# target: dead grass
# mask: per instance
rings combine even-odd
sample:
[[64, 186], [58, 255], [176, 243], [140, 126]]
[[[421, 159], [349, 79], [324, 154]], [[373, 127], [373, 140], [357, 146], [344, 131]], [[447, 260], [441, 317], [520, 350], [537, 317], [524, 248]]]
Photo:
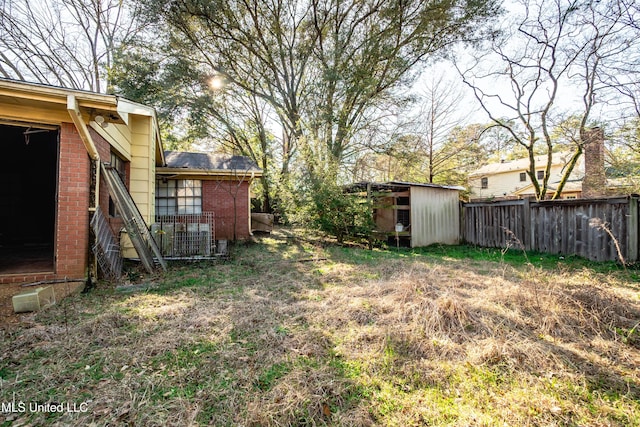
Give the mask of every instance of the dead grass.
[[640, 319], [639, 286], [623, 273], [602, 274], [583, 268], [577, 270], [567, 267], [551, 270], [493, 262], [466, 262], [442, 256], [338, 248], [314, 239], [300, 240], [276, 233], [257, 244], [236, 247], [233, 259], [220, 265], [178, 265], [151, 290], [123, 293], [106, 289], [70, 298], [38, 315], [22, 315], [20, 324], [3, 328], [0, 358], [0, 401], [86, 403], [86, 413], [4, 413], [4, 425], [343, 425], [347, 426], [408, 425], [533, 425], [640, 426], [640, 342], [637, 323]]

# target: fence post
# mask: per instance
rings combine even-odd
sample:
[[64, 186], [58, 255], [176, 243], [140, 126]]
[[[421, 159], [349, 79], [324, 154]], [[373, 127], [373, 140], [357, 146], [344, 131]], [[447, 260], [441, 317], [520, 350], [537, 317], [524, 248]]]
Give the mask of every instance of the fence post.
[[627, 246], [628, 248], [627, 261], [634, 262], [638, 260], [638, 206], [639, 200], [638, 196], [631, 196], [628, 201], [629, 205], [628, 226], [627, 224], [628, 234], [628, 239]]
[[531, 235], [531, 217], [530, 204], [530, 200], [528, 197], [524, 199], [524, 203], [522, 206], [523, 211], [522, 216], [524, 229], [522, 234], [523, 238], [523, 244], [526, 250], [532, 250]]
[[465, 218], [465, 204], [461, 199], [459, 202], [459, 239], [458, 243], [461, 244], [465, 243], [466, 239], [465, 238], [466, 233], [465, 232], [466, 223]]

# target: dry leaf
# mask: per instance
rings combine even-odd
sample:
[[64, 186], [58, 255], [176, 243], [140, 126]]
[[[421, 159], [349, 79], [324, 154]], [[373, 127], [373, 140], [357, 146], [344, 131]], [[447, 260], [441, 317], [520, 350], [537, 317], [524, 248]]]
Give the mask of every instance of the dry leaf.
[[331, 416], [331, 410], [328, 404], [324, 403], [322, 405], [322, 411], [323, 415], [328, 417]]

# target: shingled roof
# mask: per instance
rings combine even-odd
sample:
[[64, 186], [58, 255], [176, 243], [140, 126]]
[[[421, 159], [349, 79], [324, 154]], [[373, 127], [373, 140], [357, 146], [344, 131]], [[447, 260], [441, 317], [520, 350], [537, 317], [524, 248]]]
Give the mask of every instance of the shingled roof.
[[[529, 158], [519, 159], [489, 164], [482, 167], [471, 173], [469, 176], [473, 177], [518, 171], [524, 172], [529, 169]], [[564, 152], [562, 153], [554, 153], [552, 159], [552, 165], [561, 165], [564, 167], [570, 160], [573, 154], [570, 152]], [[547, 163], [547, 155], [535, 156], [535, 162], [538, 167], [545, 167]]]
[[261, 172], [261, 170], [255, 163], [245, 156], [189, 152], [169, 151], [165, 151], [165, 155], [166, 163], [168, 168], [185, 169], [192, 169], [212, 171], [226, 171]]

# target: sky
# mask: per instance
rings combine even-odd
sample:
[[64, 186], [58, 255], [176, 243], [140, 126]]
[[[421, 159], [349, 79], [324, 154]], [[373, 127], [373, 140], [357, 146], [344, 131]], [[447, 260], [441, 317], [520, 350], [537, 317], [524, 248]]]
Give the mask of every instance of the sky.
[[[480, 106], [471, 89], [464, 83], [452, 62], [442, 59], [425, 70], [415, 86], [417, 92], [423, 90], [433, 76], [443, 75], [450, 81], [452, 86], [458, 86], [464, 100], [461, 104], [460, 118], [467, 123], [486, 123], [490, 120], [487, 114]], [[580, 81], [576, 84], [570, 84], [565, 76], [561, 81], [553, 107], [554, 115], [566, 115], [584, 112], [585, 108], [583, 97], [584, 81]], [[590, 116], [593, 121], [600, 122], [616, 121], [628, 111], [624, 106], [609, 104], [603, 102], [608, 93], [602, 90], [596, 92], [596, 102]], [[522, 22], [525, 12], [521, 1], [511, 0], [503, 3], [509, 13], [501, 20], [502, 30], [508, 33], [517, 28], [517, 23]], [[513, 99], [511, 83], [508, 79], [487, 79], [475, 80], [481, 88], [488, 93], [506, 96], [509, 101]], [[504, 71], [507, 63], [502, 62], [494, 55], [485, 54], [480, 55], [480, 66], [472, 69], [472, 73], [476, 73], [483, 68]], [[471, 68], [472, 56], [478, 52], [468, 48], [460, 47], [453, 54], [462, 70]], [[633, 43], [625, 50], [621, 50], [623, 57], [637, 57], [640, 61], [638, 37], [621, 31], [621, 35]], [[575, 25], [571, 27], [575, 31], [566, 38], [563, 46], [574, 48], [571, 44], [587, 34], [590, 27], [586, 25]], [[496, 102], [489, 102], [490, 110], [497, 116], [514, 117], [514, 112], [502, 107]], [[519, 38], [500, 45], [512, 52], [525, 51], [525, 46]], [[549, 12], [545, 19], [553, 20], [553, 0], [544, 0], [544, 13]], [[541, 91], [542, 96], [538, 98], [538, 105], [542, 105], [548, 99], [545, 92]], [[618, 49], [619, 43], [609, 38], [611, 49]], [[567, 75], [574, 75], [581, 70], [575, 66]], [[563, 0], [558, 0], [564, 7], [570, 2]], [[605, 22], [599, 26], [599, 31], [604, 31], [604, 26]], [[610, 6], [609, 2], [603, 2], [602, 5]], [[550, 25], [550, 32], [555, 31]]]

